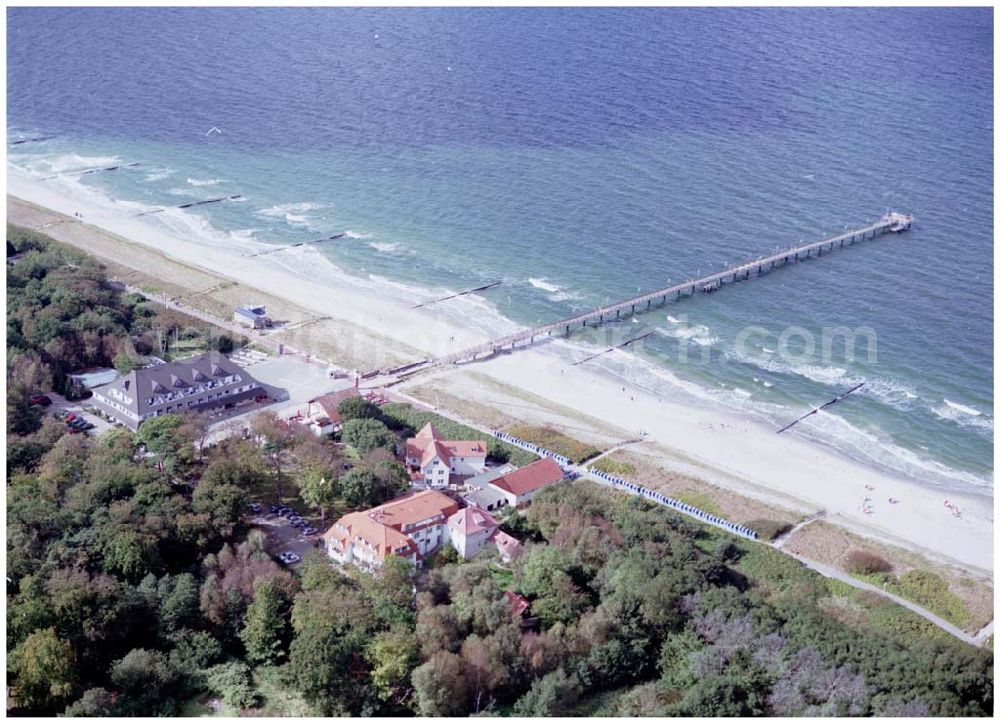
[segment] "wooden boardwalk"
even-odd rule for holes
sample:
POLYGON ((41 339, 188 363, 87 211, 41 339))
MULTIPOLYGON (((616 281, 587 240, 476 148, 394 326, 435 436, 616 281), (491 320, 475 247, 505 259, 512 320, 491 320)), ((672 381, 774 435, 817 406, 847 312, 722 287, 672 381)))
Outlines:
POLYGON ((531 344, 537 338, 558 333, 568 335, 573 327, 601 324, 610 320, 620 320, 623 313, 633 315, 651 308, 654 304, 660 304, 699 292, 713 292, 723 285, 760 276, 776 267, 822 255, 843 247, 890 232, 901 232, 910 228, 913 216, 896 213, 888 213, 875 223, 814 242, 797 246, 699 278, 690 280, 548 324, 522 330, 494 340, 427 361, 426 365, 449 364, 475 360, 482 356, 490 356, 506 348, 512 348, 521 343, 531 344))

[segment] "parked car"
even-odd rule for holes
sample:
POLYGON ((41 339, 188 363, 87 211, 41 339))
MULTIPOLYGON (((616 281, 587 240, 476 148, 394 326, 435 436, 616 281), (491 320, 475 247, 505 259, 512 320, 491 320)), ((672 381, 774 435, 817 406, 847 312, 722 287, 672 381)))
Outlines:
POLYGON ((38 394, 30 397, 29 400, 29 405, 36 405, 44 407, 50 406, 52 402, 49 397, 42 394, 38 394))
POLYGON ((291 551, 287 551, 281 553, 278 557, 281 562, 285 564, 293 564, 299 561, 300 559, 299 555, 291 551))
POLYGON ((260 504, 253 502, 251 502, 248 507, 251 512, 257 514, 261 512, 262 508, 260 504))
POLYGON ((310 526, 307 526, 302 529, 302 533, 307 536, 311 536, 317 534, 318 530, 314 527, 310 526))
POLYGON ((72 413, 67 413, 64 417, 66 421, 72 421, 76 419, 77 418, 76 414, 72 413))
POLYGON ((272 503, 269 508, 271 513, 273 513, 277 514, 282 507, 281 505, 274 503, 272 503))
POLYGON ((285 517, 290 520, 294 518, 301 518, 301 516, 295 509, 290 509, 284 513, 285 517))
POLYGON ((279 506, 274 512, 280 516, 284 516, 292 510, 286 506, 279 506))

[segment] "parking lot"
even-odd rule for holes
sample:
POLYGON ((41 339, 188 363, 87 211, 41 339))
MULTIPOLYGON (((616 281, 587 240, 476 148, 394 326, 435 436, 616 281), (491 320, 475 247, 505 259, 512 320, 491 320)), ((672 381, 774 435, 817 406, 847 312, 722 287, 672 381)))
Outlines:
POLYGON ((346 378, 335 379, 330 378, 325 367, 312 363, 308 363, 295 356, 278 356, 256 364, 248 368, 248 372, 267 387, 283 390, 288 395, 284 400, 284 407, 298 406, 304 409, 308 401, 328 392, 349 388, 353 385, 353 381, 346 378))
POLYGON ((86 432, 96 437, 113 428, 115 426, 101 417, 86 411, 90 403, 89 400, 69 401, 64 397, 55 393, 49 393, 45 395, 52 401, 51 405, 44 408, 44 415, 64 420, 67 415, 72 414, 83 419, 95 427, 86 432))
POLYGON ((262 411, 271 411, 282 417, 307 410, 309 401, 325 393, 351 387, 354 383, 348 379, 333 379, 329 377, 324 367, 306 362, 294 356, 276 356, 250 364, 246 369, 272 396, 272 401, 255 405, 246 410, 231 411, 224 419, 213 422, 208 443, 213 443, 229 436, 235 431, 249 427, 253 418, 262 411))
POLYGON ((300 561, 289 565, 291 567, 296 567, 301 564, 301 558, 318 546, 317 542, 321 542, 320 536, 324 530, 320 526, 318 518, 309 516, 303 517, 318 531, 313 535, 306 535, 299 529, 292 525, 286 517, 268 512, 268 504, 263 504, 263 511, 250 519, 251 523, 266 532, 268 553, 277 558, 282 552, 293 552, 299 557, 300 561))

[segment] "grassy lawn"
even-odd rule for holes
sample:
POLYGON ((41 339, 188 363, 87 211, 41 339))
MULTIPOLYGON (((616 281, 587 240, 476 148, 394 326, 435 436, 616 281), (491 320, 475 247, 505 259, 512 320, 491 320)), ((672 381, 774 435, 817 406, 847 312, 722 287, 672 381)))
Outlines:
POLYGON ((720 510, 713 498, 707 494, 688 490, 684 490, 676 493, 674 498, 684 503, 702 510, 713 515, 722 517, 724 514, 720 510))
POLYGON ((506 591, 511 589, 513 580, 513 574, 510 570, 494 563, 490 563, 489 567, 491 579, 495 582, 500 589, 506 591))
POLYGON ((281 717, 314 717, 323 715, 311 707, 300 694, 286 686, 281 680, 279 667, 273 666, 257 667, 253 672, 253 685, 258 694, 258 704, 255 708, 244 711, 240 711, 223 702, 218 710, 214 710, 208 702, 219 697, 210 692, 204 692, 186 702, 181 708, 179 717, 226 717, 230 718, 244 716, 281 717))
POLYGON ((217 712, 207 703, 203 702, 213 697, 212 694, 206 692, 198 695, 183 704, 180 709, 178 716, 184 718, 211 717, 224 715, 224 708, 217 712))
POLYGON ((251 713, 256 716, 313 717, 322 715, 310 706, 300 694, 284 685, 281 680, 279 668, 274 666, 256 668, 254 672, 254 685, 260 696, 261 704, 251 713))
POLYGON ((517 425, 510 428, 508 432, 512 436, 537 445, 556 453, 565 456, 573 462, 578 463, 585 461, 599 455, 602 451, 594 446, 574 439, 552 428, 544 426, 517 425))
POLYGON ((352 462, 362 462, 363 458, 356 448, 347 444, 342 444, 340 448, 340 454, 346 459, 352 462))
POLYGON ((614 476, 627 477, 635 476, 638 473, 636 467, 631 463, 615 460, 613 456, 610 456, 599 459, 592 464, 592 468, 614 476))
POLYGON ((906 599, 947 620, 962 629, 969 625, 969 613, 961 599, 950 591, 944 579, 926 570, 914 569, 898 577, 890 573, 878 573, 870 575, 853 574, 854 577, 880 587, 884 585, 886 590, 906 599))
MULTIPOLYGON (((828 606, 828 611, 833 617, 882 633, 890 632, 908 639, 939 639, 950 640, 951 636, 920 616, 877 594, 857 589, 845 583, 824 577, 802 565, 792 558, 762 544, 741 542, 739 548, 745 552, 735 567, 752 579, 763 594, 770 599, 780 599, 787 593, 794 593, 798 596, 815 597, 828 606)), ((880 586, 883 575, 859 578, 880 586)), ((933 611, 926 603, 922 603, 915 597, 896 591, 899 594, 933 611)), ((924 577, 911 578, 922 582, 924 577)), ((949 604, 953 609, 957 603, 953 602, 949 604)))

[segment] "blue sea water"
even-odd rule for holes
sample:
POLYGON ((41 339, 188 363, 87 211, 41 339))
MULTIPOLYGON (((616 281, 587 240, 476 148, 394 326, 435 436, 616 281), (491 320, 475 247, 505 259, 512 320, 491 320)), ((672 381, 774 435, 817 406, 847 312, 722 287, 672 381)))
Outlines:
POLYGON ((858 459, 942 486, 991 491, 993 436, 993 20, 991 8, 853 9, 54 9, 8 9, 8 140, 51 135, 48 141, 8 147, 8 163, 36 175, 83 168, 90 159, 142 161, 135 170, 79 178, 114 199, 164 205, 224 194, 244 194, 247 203, 208 206, 191 211, 213 228, 276 244, 300 242, 351 229, 343 242, 323 248, 337 264, 354 273, 428 287, 462 288, 502 279, 505 285, 482 294, 500 314, 522 325, 546 321, 875 219, 888 208, 917 215, 915 229, 625 321, 615 334, 656 328, 632 361, 609 355, 590 363, 667 395, 735 409, 778 425, 864 380, 860 393, 794 430, 858 459), (877 358, 869 359, 866 337, 854 359, 837 343, 830 354, 804 348, 802 334, 791 334, 791 356, 778 355, 783 330, 815 336, 835 326, 870 329, 877 338, 877 358), (753 326, 765 328, 740 347, 740 333, 753 326))

